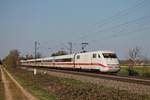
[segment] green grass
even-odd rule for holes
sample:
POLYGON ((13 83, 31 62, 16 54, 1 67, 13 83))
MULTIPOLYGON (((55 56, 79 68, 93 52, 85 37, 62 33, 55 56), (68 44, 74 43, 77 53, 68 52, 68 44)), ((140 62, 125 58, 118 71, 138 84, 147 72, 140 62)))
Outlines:
POLYGON ((150 67, 135 67, 134 70, 139 73, 140 76, 146 77, 150 77, 150 67))
MULTIPOLYGON (((150 79, 150 67, 146 66, 145 67, 141 66, 134 66, 132 69, 132 71, 136 73, 136 76, 143 77, 149 77, 150 79)), ((129 70, 128 66, 122 66, 121 69, 117 74, 119 75, 128 76, 129 74, 128 68, 129 70)))
POLYGON ((120 71, 117 73, 119 75, 128 76, 129 72, 128 73, 128 68, 124 67, 121 67, 120 71))

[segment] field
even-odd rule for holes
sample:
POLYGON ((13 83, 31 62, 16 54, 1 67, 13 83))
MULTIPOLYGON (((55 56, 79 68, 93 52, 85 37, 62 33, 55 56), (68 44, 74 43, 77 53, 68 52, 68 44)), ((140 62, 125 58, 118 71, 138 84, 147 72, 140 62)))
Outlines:
MULTIPOLYGON (((134 66, 131 70, 131 71, 133 74, 133 76, 143 77, 148 78, 150 78, 150 66, 134 66)), ((129 74, 129 70, 128 66, 121 66, 121 69, 118 73, 118 75, 128 76, 129 74)))
POLYGON ((31 93, 40 98, 40 100, 58 100, 56 99, 63 100, 123 100, 121 99, 126 100, 149 100, 150 98, 148 95, 142 95, 128 92, 128 91, 111 88, 109 88, 104 85, 99 86, 99 85, 83 82, 71 79, 56 77, 45 74, 39 73, 35 76, 34 77, 33 73, 21 69, 15 68, 17 69, 9 69, 9 70, 21 85, 31 92, 31 93))

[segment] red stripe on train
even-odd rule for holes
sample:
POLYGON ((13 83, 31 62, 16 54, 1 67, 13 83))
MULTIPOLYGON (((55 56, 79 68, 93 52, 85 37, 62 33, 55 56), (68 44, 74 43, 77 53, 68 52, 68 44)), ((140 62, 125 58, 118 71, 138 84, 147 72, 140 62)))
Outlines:
MULTIPOLYGON (((84 66, 89 65, 87 66, 92 65, 104 67, 112 68, 112 66, 106 66, 102 64, 98 63, 75 63, 75 65, 86 65, 84 66)), ((55 64, 62 65, 74 65, 74 63, 70 63, 60 62, 59 63, 55 63, 55 64)))

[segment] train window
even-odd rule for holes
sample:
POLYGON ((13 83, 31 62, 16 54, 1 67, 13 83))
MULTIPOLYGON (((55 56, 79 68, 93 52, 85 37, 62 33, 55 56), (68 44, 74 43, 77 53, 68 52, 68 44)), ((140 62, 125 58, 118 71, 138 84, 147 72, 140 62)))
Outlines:
POLYGON ((72 60, 72 58, 67 58, 62 60, 64 61, 62 62, 71 62, 72 60))
POLYGON ((80 59, 80 55, 77 55, 77 59, 80 59))
POLYGON ((52 60, 48 60, 48 62, 52 62, 52 60))
POLYGON ((52 60, 43 60, 43 62, 52 62, 52 60))
POLYGON ((103 53, 104 58, 117 58, 116 54, 110 53, 103 53))
POLYGON ((99 54, 98 53, 98 58, 101 58, 99 54))
POLYGON ((96 58, 96 54, 93 54, 93 58, 96 58))
POLYGON ((72 60, 72 58, 66 58, 62 59, 56 59, 55 62, 71 62, 72 60))

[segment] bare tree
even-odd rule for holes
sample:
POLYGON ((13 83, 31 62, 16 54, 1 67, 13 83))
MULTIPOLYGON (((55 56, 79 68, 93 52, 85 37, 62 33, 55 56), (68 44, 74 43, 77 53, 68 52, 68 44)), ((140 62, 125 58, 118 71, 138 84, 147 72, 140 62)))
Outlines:
POLYGON ((128 68, 129 74, 130 75, 136 74, 135 73, 133 70, 133 65, 134 67, 137 63, 137 61, 140 61, 140 55, 141 51, 139 47, 136 46, 136 47, 129 50, 128 55, 129 56, 128 60, 128 64, 129 70, 128 68))
POLYGON ((128 53, 129 59, 127 60, 130 60, 130 64, 132 61, 133 65, 136 65, 137 62, 140 58, 141 49, 140 48, 136 46, 135 48, 130 49, 128 53))
POLYGON ((25 57, 25 59, 34 59, 34 56, 31 54, 26 54, 25 57))

